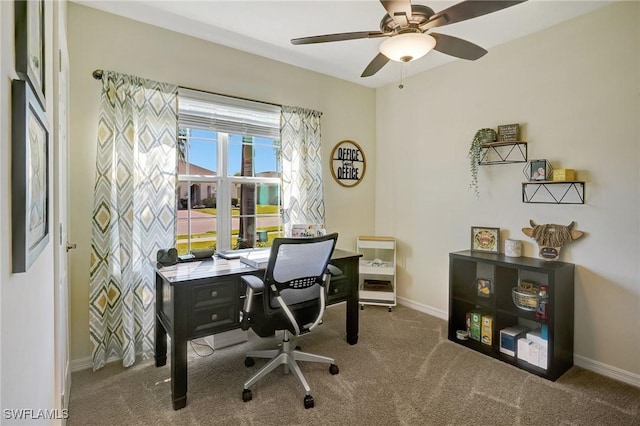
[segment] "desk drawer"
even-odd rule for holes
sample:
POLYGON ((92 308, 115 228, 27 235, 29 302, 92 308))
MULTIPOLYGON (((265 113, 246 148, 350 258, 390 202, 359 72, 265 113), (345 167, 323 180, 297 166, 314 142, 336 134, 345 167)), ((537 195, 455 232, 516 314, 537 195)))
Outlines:
POLYGON ((329 287, 327 296, 328 302, 332 302, 335 300, 345 299, 348 295, 348 281, 344 275, 341 275, 337 277, 332 277, 329 287))
POLYGON ((238 281, 233 279, 221 281, 214 284, 206 284, 194 286, 192 290, 192 309, 200 309, 223 304, 235 306, 239 297, 238 289, 239 285, 238 281))
POLYGON ((235 303, 230 305, 222 305, 206 309, 201 309, 193 311, 191 315, 191 336, 202 334, 210 334, 223 331, 230 329, 232 325, 238 323, 238 310, 235 303))

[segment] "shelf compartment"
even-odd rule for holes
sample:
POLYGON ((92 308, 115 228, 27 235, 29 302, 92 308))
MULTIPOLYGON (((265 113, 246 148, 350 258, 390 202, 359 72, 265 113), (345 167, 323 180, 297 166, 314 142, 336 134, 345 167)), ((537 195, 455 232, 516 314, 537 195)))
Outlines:
POLYGON ((366 290, 360 289, 359 294, 360 302, 368 302, 372 301, 379 302, 390 302, 395 303, 395 295, 393 291, 370 290, 366 290))
POLYGON ((373 266, 371 260, 360 260, 359 266, 359 270, 360 274, 381 275, 395 275, 395 269, 394 265, 390 264, 390 262, 384 262, 382 266, 373 266))
POLYGON ((540 181, 536 182, 522 182, 522 203, 528 203, 551 204, 584 204, 585 198, 585 182, 581 181, 540 181))
POLYGON ((497 142, 483 145, 481 149, 479 165, 507 164, 516 163, 523 163, 527 162, 528 154, 528 147, 527 142, 519 141, 514 141, 512 142, 497 142))
POLYGON ((395 240, 391 237, 385 237, 363 236, 359 237, 358 245, 360 249, 376 249, 395 250, 395 240))

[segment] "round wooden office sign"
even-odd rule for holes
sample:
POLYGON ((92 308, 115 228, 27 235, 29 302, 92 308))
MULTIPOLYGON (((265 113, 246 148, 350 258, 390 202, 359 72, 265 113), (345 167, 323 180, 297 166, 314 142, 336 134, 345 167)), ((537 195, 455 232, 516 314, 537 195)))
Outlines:
POLYGON ((342 186, 349 187, 355 186, 361 182, 365 174, 366 168, 366 161, 364 153, 360 146, 356 142, 349 140, 343 140, 334 147, 331 154, 331 169, 332 175, 336 182, 342 186))

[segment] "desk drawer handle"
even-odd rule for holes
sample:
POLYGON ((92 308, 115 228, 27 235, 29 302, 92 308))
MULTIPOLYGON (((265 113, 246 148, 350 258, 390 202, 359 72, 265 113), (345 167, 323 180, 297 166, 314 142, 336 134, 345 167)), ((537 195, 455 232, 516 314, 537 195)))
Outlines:
POLYGON ((212 321, 216 321, 218 319, 218 315, 214 313, 214 314, 211 315, 211 319, 212 321))
POLYGON ((218 296, 218 294, 217 290, 213 290, 212 292, 211 290, 211 298, 214 298, 218 296))

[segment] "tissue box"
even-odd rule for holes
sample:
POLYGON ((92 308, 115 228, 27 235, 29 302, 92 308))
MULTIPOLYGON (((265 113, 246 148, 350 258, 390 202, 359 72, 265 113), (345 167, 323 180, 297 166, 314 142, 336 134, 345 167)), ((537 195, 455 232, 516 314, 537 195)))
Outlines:
POLYGON ((554 181, 574 181, 576 178, 576 174, 574 169, 555 169, 553 170, 552 179, 554 181))
POLYGON ((530 352, 529 347, 533 343, 525 338, 521 338, 517 340, 517 358, 523 361, 530 362, 530 358, 529 356, 530 352))

